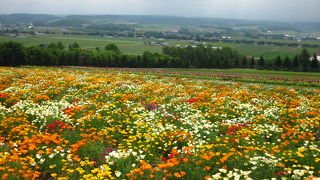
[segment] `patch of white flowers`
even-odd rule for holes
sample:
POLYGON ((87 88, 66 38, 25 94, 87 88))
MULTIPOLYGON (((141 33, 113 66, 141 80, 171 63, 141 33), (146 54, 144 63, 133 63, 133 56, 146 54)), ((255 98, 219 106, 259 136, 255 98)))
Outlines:
POLYGON ((213 180, 217 179, 230 180, 228 179, 237 180, 244 179, 248 180, 252 180, 253 179, 249 177, 249 174, 251 174, 251 171, 245 171, 237 169, 229 170, 229 171, 225 169, 219 169, 219 172, 211 176, 208 180, 213 180))
POLYGON ((73 107, 73 105, 65 101, 46 101, 40 104, 35 103, 32 101, 19 101, 18 103, 13 106, 12 105, 12 110, 17 111, 21 111, 30 116, 32 126, 33 125, 39 126, 39 130, 43 130, 45 127, 48 121, 62 121, 68 123, 73 123, 69 117, 63 112, 64 109, 73 107))

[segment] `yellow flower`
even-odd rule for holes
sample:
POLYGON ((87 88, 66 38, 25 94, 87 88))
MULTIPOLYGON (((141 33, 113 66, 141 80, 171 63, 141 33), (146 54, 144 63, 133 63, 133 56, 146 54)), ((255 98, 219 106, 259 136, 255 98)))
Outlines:
POLYGON ((69 178, 67 177, 58 177, 58 180, 69 180, 69 178))
POLYGON ((93 173, 96 173, 100 170, 98 168, 96 168, 90 171, 93 173))
POLYGON ((86 162, 82 161, 80 163, 81 166, 85 166, 86 164, 86 162))
POLYGON ((86 171, 84 170, 83 169, 79 167, 80 168, 75 169, 81 174, 82 174, 86 171))

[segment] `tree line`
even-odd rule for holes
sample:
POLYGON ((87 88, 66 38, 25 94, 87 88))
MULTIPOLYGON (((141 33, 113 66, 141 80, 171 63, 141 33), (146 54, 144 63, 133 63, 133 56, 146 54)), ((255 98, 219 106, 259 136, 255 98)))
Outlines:
POLYGON ((296 71, 319 71, 319 63, 316 54, 311 57, 310 53, 304 48, 300 53, 296 55, 292 58, 286 57, 282 59, 279 55, 275 60, 265 60, 263 56, 259 57, 260 58, 242 56, 237 52, 228 47, 222 48, 213 48, 209 46, 206 47, 202 45, 200 45, 195 48, 189 47, 184 48, 168 47, 163 47, 163 53, 168 55, 174 58, 176 63, 176 67, 187 68, 241 68, 262 69, 296 71))
POLYGON ((209 46, 200 45, 196 47, 189 46, 184 48, 176 47, 163 47, 163 53, 152 53, 147 51, 140 55, 135 55, 123 54, 115 44, 107 44, 104 49, 97 48, 95 51, 81 49, 78 43, 72 43, 67 49, 61 42, 48 44, 44 44, 37 46, 25 47, 19 42, 0 42, 0 66, 15 66, 26 65, 49 66, 87 66, 110 67, 148 68, 246 68, 284 70, 297 71, 319 71, 319 64, 315 53, 312 58, 310 54, 306 49, 292 58, 287 57, 283 59, 279 56, 273 60, 266 60, 262 57, 258 58, 252 57, 248 57, 241 55, 236 51, 228 47, 216 48, 209 46))

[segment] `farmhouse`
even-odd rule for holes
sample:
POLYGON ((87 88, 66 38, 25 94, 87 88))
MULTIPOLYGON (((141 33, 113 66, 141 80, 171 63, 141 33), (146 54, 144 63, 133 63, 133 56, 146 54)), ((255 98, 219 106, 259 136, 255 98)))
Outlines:
POLYGON ((16 34, 14 35, 9 35, 9 37, 16 38, 26 37, 25 36, 20 34, 16 34))

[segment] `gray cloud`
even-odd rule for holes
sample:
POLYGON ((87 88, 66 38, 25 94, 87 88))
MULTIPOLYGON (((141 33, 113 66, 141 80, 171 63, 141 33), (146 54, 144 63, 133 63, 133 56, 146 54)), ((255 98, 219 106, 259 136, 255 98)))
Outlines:
POLYGON ((320 0, 62 0, 1 0, 0 13, 35 13, 58 14, 141 14, 164 15, 168 15, 198 17, 219 17, 228 18, 247 19, 293 21, 320 21, 319 9, 320 5, 320 0))

